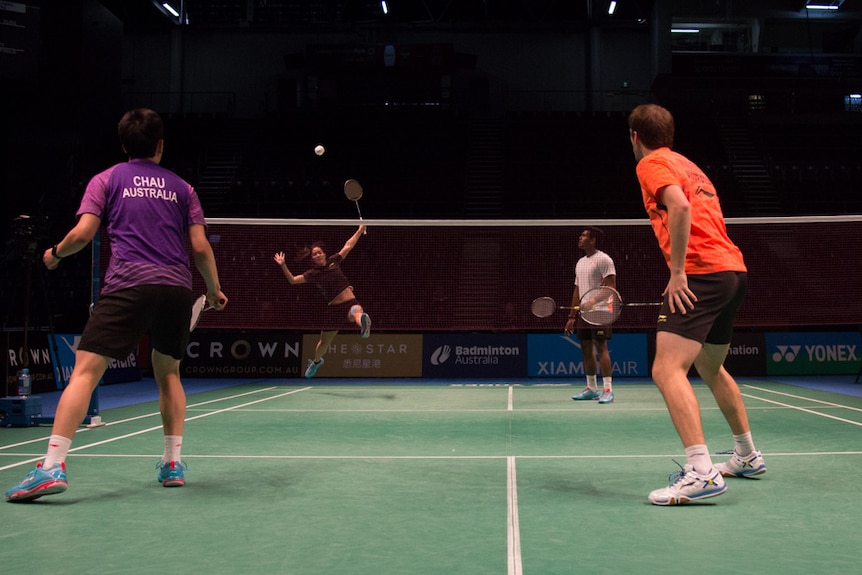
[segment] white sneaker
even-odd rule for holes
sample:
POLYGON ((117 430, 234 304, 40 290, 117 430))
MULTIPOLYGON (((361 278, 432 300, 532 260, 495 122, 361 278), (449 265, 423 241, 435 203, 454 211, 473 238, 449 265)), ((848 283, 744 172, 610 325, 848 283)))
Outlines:
POLYGON ((664 488, 653 491, 649 495, 649 500, 652 504, 665 506, 678 505, 719 495, 725 492, 727 488, 724 479, 714 466, 709 473, 704 475, 697 473, 691 465, 687 464, 679 470, 669 476, 670 485, 664 488))
POLYGON ((741 456, 734 450, 731 458, 725 462, 715 464, 716 469, 725 477, 749 477, 762 474, 767 471, 761 452, 757 451, 753 451, 747 456, 741 456))

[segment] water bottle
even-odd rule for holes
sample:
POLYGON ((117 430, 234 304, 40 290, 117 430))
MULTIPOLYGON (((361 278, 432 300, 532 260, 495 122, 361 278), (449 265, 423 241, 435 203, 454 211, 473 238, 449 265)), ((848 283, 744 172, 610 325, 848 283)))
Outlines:
POLYGON ((24 368, 17 372, 18 382, 18 395, 22 397, 28 397, 31 393, 31 377, 30 372, 28 368, 24 368))

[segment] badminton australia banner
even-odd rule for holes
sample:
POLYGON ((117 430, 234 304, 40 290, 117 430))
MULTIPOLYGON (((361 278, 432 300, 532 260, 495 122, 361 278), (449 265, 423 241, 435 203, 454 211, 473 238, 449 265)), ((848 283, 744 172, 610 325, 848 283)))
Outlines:
MULTIPOLYGON (((573 335, 569 336, 561 334, 529 334, 528 342, 527 372, 529 377, 581 377, 585 375, 582 352, 578 338, 573 335)), ((614 377, 644 377, 649 375, 647 352, 647 334, 614 334, 608 345, 614 377)))
POLYGON ((423 378, 461 378, 465 377, 486 378, 520 378, 526 375, 527 342, 524 334, 426 334, 424 338, 423 353, 423 378))

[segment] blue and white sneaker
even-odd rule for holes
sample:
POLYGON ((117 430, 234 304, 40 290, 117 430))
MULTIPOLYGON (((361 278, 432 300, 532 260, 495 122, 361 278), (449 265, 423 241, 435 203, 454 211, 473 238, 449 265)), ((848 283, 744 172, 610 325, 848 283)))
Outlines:
POLYGON ((65 491, 68 486, 65 469, 65 463, 56 463, 49 468, 43 468, 43 462, 39 462, 33 470, 18 484, 5 492, 6 500, 10 502, 22 502, 34 500, 45 495, 57 494, 65 491))
POLYGON ((368 338, 370 335, 371 324, 371 320, 370 316, 366 313, 362 313, 360 318, 361 324, 361 338, 368 338))
POLYGON ((598 401, 599 404, 606 404, 614 402, 615 398, 613 391, 605 389, 599 398, 598 401))
MULTIPOLYGON (((714 465, 723 477, 750 477, 762 474, 767 471, 761 452, 757 451, 753 451, 749 454, 745 456, 741 456, 734 450, 730 459, 725 462, 714 465)), ((724 454, 730 453, 728 452, 721 452, 724 454)))
POLYGON ((596 400, 600 398, 600 395, 597 390, 594 390, 588 387, 584 391, 572 397, 573 400, 596 400))
POLYGON ((324 363, 324 359, 322 358, 316 363, 311 359, 308 360, 307 368, 304 375, 306 378, 310 378, 314 376, 318 370, 324 363))
POLYGON ((158 471, 157 480, 165 487, 179 487, 184 486, 185 482, 184 475, 184 470, 189 468, 184 462, 174 461, 164 463, 159 462, 156 467, 158 471))
POLYGON ((679 470, 672 473, 669 477, 670 485, 664 488, 653 491, 649 495, 649 501, 655 505, 666 506, 679 505, 719 495, 725 492, 727 488, 725 481, 717 469, 713 467, 708 474, 703 475, 696 472, 691 465, 687 464, 679 470))

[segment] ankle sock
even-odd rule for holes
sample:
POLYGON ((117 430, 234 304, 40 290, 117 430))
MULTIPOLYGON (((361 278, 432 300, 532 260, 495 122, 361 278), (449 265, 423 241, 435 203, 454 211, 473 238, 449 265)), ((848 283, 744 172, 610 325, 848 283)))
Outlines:
POLYGON ((695 471, 700 474, 705 474, 709 473, 713 466, 706 444, 697 444, 685 448, 686 455, 688 464, 692 465, 695 471))
POLYGON ((170 435, 165 435, 164 440, 165 444, 162 459, 162 463, 168 463, 171 461, 181 462, 182 436, 170 435))
POLYGON ((745 457, 755 450, 751 432, 750 431, 746 433, 738 435, 733 435, 735 446, 735 450, 740 456, 745 457))
POLYGON ((43 467, 48 468, 52 466, 56 463, 64 463, 72 442, 72 438, 68 438, 58 435, 50 435, 46 456, 43 462, 43 467))

